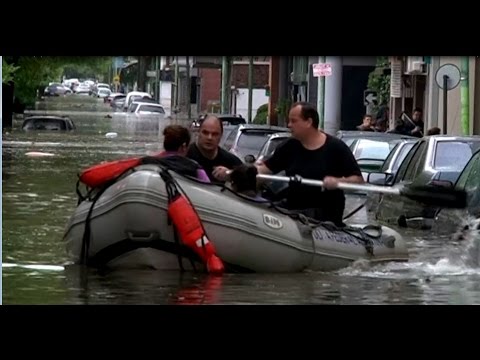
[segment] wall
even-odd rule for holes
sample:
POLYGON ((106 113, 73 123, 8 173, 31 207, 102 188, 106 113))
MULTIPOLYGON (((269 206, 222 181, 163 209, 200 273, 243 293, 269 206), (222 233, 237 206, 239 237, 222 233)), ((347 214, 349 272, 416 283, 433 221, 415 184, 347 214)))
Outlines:
POLYGON ((207 112, 208 101, 220 101, 221 77, 221 72, 219 69, 215 69, 201 68, 199 71, 199 75, 201 79, 200 94, 200 112, 207 112))
POLYGON ((161 81, 160 98, 160 103, 164 108, 167 115, 167 116, 171 114, 172 89, 172 83, 163 81, 162 83, 161 81))
MULTIPOLYGON (((454 89, 449 91, 447 97, 448 105, 447 112, 447 134, 452 135, 462 135, 461 122, 461 104, 460 93, 461 83, 454 89)), ((469 91, 470 97, 469 101, 470 109, 470 128, 473 132, 474 107, 475 73, 475 58, 470 56, 469 81, 469 91)), ((443 118, 443 92, 441 89, 438 94, 439 98, 438 105, 438 125, 442 130, 443 118)), ((460 56, 455 56, 453 57, 440 57, 440 66, 449 63, 456 65, 460 68, 460 56)), ((435 76, 435 73, 428 75, 431 76, 435 76)))
POLYGON ((475 73, 470 76, 471 79, 474 79, 474 92, 473 96, 474 100, 474 111, 473 130, 473 134, 480 135, 480 57, 477 56, 475 64, 475 73))

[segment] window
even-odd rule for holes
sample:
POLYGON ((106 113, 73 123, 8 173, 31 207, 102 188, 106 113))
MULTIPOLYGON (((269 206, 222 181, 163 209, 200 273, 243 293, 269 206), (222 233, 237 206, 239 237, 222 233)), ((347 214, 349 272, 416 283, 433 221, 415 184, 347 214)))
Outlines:
POLYGON ((235 138, 237 133, 237 129, 233 130, 231 132, 226 138, 224 145, 224 147, 227 151, 231 149, 234 144, 235 138))
POLYGON ((353 138, 342 138, 343 142, 349 147, 351 146, 355 139, 353 138))
POLYGON ((165 114, 165 112, 163 108, 159 106, 149 105, 140 105, 138 109, 138 112, 151 112, 156 113, 165 114))
POLYGON ((403 161, 406 157, 409 152, 413 147, 415 143, 406 143, 399 151, 399 153, 391 169, 392 169, 392 172, 396 172, 399 168, 403 161))
POLYGON ((28 121, 24 127, 25 130, 50 130, 57 131, 66 130, 66 125, 64 120, 56 119, 33 119, 29 121, 28 121))
POLYGON ((243 131, 240 136, 237 143, 236 148, 239 152, 245 155, 251 154, 254 155, 258 153, 267 140, 267 139, 271 132, 253 131, 243 131))
POLYGON ((456 187, 460 189, 464 189, 468 195, 468 206, 473 208, 480 209, 480 152, 477 152, 471 159, 466 166, 462 173, 457 182, 456 187))
POLYGON ((423 141, 413 156, 410 162, 410 165, 406 171, 405 175, 403 180, 408 181, 412 181, 423 171, 425 164, 425 160, 427 152, 428 145, 428 141, 423 141))
POLYGON ((462 171, 472 155, 472 144, 466 142, 454 141, 439 141, 436 145, 435 155, 433 167, 437 170, 458 171, 458 172, 462 171))
POLYGON ((246 123, 245 119, 238 117, 232 117, 220 116, 219 118, 223 123, 224 126, 235 125, 245 124, 246 123))
POLYGON ((268 147, 268 148, 265 155, 266 157, 272 155, 278 146, 283 143, 289 138, 287 137, 280 137, 273 139, 269 142, 268 147))
POLYGON ((132 103, 129 107, 127 111, 127 112, 132 113, 134 113, 136 110, 138 106, 138 104, 136 104, 132 103))
POLYGON ((404 160, 401 164, 399 168, 398 173, 396 174, 394 183, 397 183, 402 180, 408 168, 414 154, 418 151, 419 145, 423 143, 424 142, 419 142, 413 145, 415 146, 408 153, 404 160))
POLYGON ((376 141, 366 140, 360 140, 354 154, 356 159, 373 159, 384 160, 389 154, 394 145, 387 142, 376 141))

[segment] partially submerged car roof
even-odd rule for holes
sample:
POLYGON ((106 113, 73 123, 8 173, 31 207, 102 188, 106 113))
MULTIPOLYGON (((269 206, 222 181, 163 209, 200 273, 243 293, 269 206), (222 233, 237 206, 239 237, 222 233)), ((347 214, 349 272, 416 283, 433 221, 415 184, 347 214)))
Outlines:
POLYGON ((63 131, 70 131, 76 129, 75 125, 71 119, 67 116, 60 116, 38 115, 33 115, 35 116, 30 116, 25 119, 22 125, 22 130, 40 130, 63 131))

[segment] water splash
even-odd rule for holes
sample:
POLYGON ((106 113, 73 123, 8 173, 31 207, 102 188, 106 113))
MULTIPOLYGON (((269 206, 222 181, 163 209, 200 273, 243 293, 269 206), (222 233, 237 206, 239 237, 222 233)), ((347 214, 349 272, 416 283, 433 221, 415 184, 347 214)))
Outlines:
POLYGON ((20 268, 37 270, 58 271, 64 271, 65 267, 64 266, 52 265, 32 264, 24 264, 6 263, 2 263, 2 268, 20 268))
POLYGON ((338 274, 344 276, 355 276, 379 278, 394 279, 403 279, 423 277, 428 279, 432 276, 451 276, 474 275, 480 275, 480 219, 476 218, 467 219, 468 226, 463 226, 460 232, 462 236, 454 236, 452 240, 447 244, 448 248, 445 255, 440 259, 434 262, 424 261, 413 261, 405 263, 392 263, 376 265, 364 260, 355 261, 350 267, 338 271, 338 274), (459 241, 454 241, 457 239, 462 239, 459 241))

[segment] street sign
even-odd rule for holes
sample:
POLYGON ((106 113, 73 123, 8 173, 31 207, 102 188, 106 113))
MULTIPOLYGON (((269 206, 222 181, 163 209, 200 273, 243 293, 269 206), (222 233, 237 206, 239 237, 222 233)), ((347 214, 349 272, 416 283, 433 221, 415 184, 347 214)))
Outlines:
POLYGON ((313 75, 314 77, 331 76, 332 74, 332 67, 330 63, 319 63, 311 65, 313 66, 313 75))
POLYGON ((369 90, 365 90, 364 93, 364 106, 366 106, 377 105, 378 103, 377 92, 375 91, 369 90))
POLYGON ((114 83, 116 84, 120 84, 120 77, 119 75, 115 75, 113 79, 114 83))

